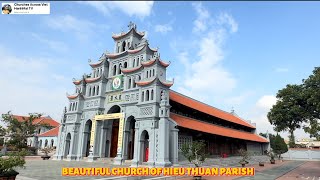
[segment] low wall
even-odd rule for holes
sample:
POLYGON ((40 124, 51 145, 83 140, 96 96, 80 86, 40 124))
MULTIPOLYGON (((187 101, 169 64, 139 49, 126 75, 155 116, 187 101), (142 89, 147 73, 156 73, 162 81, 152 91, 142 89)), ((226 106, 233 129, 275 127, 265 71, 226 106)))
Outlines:
POLYGON ((320 161, 320 150, 318 149, 289 149, 287 153, 282 154, 282 157, 286 160, 307 160, 320 161))

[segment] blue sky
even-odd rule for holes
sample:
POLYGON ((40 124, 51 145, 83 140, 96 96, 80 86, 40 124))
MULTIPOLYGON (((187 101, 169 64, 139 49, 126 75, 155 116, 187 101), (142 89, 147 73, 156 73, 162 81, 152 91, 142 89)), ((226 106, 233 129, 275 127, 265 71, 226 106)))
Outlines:
MULTIPOLYGON (((96 61, 105 50, 112 51, 114 46, 111 34, 126 31, 129 21, 136 22, 139 31, 145 31, 151 47, 159 47, 162 60, 171 61, 167 74, 168 79, 176 79, 173 89, 226 111, 230 111, 232 107, 239 116, 257 123, 258 132, 273 131, 266 118, 267 112, 276 100, 275 96, 278 90, 290 83, 299 83, 310 74, 315 66, 319 66, 320 48, 320 2, 157 2, 51 2, 51 15, 1 15, 0 20, 2 24, 1 33, 0 53, 2 57, 0 61, 0 82, 1 86, 0 101, 0 109, 1 113, 11 110, 16 114, 26 114, 30 112, 41 112, 60 120, 63 108, 67 103, 66 92, 71 94, 75 91, 71 79, 78 78, 84 73, 90 73, 88 59, 96 61)), ((308 137, 301 131, 296 131, 297 137, 308 137)))

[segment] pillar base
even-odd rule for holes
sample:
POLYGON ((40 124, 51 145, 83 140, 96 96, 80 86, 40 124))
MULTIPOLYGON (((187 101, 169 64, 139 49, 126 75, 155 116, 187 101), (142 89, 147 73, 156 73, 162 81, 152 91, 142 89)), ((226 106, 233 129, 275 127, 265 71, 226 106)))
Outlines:
POLYGON ((172 163, 169 161, 166 161, 162 162, 155 162, 155 166, 158 167, 167 167, 172 166, 172 163))
POLYGON ((53 154, 53 160, 63 160, 63 155, 59 155, 55 154, 54 156, 53 154))
POLYGON ((113 163, 115 165, 123 165, 124 163, 124 159, 120 157, 118 157, 118 156, 114 158, 113 163))
POLYGON ((132 160, 131 163, 130 167, 138 167, 139 166, 139 162, 136 160, 132 160))
POLYGON ((68 155, 66 159, 68 161, 76 160, 77 158, 77 156, 75 155, 68 155))

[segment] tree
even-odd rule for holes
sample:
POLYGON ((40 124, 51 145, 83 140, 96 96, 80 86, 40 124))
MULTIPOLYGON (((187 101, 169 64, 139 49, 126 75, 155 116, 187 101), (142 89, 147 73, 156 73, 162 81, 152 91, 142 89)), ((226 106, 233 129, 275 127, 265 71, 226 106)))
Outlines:
POLYGON ((307 109, 306 107, 307 115, 306 113, 307 118, 309 121, 309 125, 304 127, 305 132, 309 133, 310 137, 314 137, 318 140, 320 140, 320 67, 315 67, 314 71, 313 69, 313 74, 308 77, 307 79, 303 80, 304 93, 307 104, 307 109))
POLYGON ((283 138, 278 134, 274 137, 274 143, 272 148, 275 154, 277 154, 279 157, 280 159, 280 155, 288 151, 288 148, 283 138))
POLYGON ((277 96, 276 96, 278 100, 268 113, 267 117, 270 123, 275 126, 274 129, 277 132, 285 131, 289 131, 291 137, 291 144, 294 144, 294 131, 299 128, 301 128, 301 124, 306 121, 306 112, 305 110, 306 106, 306 102, 304 98, 303 85, 288 85, 283 89, 278 91, 277 96))
POLYGON ((8 144, 13 145, 20 151, 22 149, 27 147, 27 138, 32 137, 35 135, 37 129, 41 127, 46 127, 49 125, 45 124, 34 123, 34 120, 40 118, 42 114, 36 113, 30 113, 28 118, 23 117, 23 121, 19 121, 11 114, 10 110, 7 114, 2 114, 3 121, 4 121, 7 127, 7 132, 9 133, 10 139, 8 143, 8 144))
POLYGON ((204 141, 194 141, 190 144, 183 144, 181 149, 183 156, 187 158, 189 162, 194 164, 196 167, 200 167, 203 162, 204 162, 207 156, 206 152, 205 151, 206 143, 205 145, 204 141))

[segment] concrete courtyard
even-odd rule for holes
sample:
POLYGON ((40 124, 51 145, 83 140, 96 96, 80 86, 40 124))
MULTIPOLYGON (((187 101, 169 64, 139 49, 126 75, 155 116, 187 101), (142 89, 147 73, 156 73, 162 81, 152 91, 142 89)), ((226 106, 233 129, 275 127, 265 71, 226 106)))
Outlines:
MULTIPOLYGON (((61 180, 65 179, 82 180, 90 179, 91 180, 107 180, 111 179, 122 180, 131 179, 129 180, 140 179, 158 180, 163 179, 173 179, 190 180, 193 178, 191 177, 129 177, 121 176, 123 177, 101 176, 75 176, 71 177, 61 176, 61 168, 64 167, 119 167, 114 165, 108 160, 99 161, 92 163, 84 161, 61 161, 32 159, 34 160, 26 160, 26 168, 22 169, 18 169, 19 175, 17 176, 17 180, 61 180)), ((266 161, 267 162, 264 167, 258 166, 257 162, 265 159, 265 157, 258 157, 258 158, 251 160, 249 165, 245 167, 255 167, 255 177, 227 177, 223 176, 207 177, 202 178, 207 180, 214 179, 249 179, 268 180, 275 179, 284 180, 299 179, 320 180, 320 161, 285 161, 283 162, 277 161, 275 165, 272 165, 266 161)), ((209 159, 203 166, 210 167, 239 167, 237 156, 232 158, 209 159)), ((181 162, 182 167, 192 166, 186 162, 181 162)), ((131 164, 127 164, 120 167, 128 167, 131 164)))

